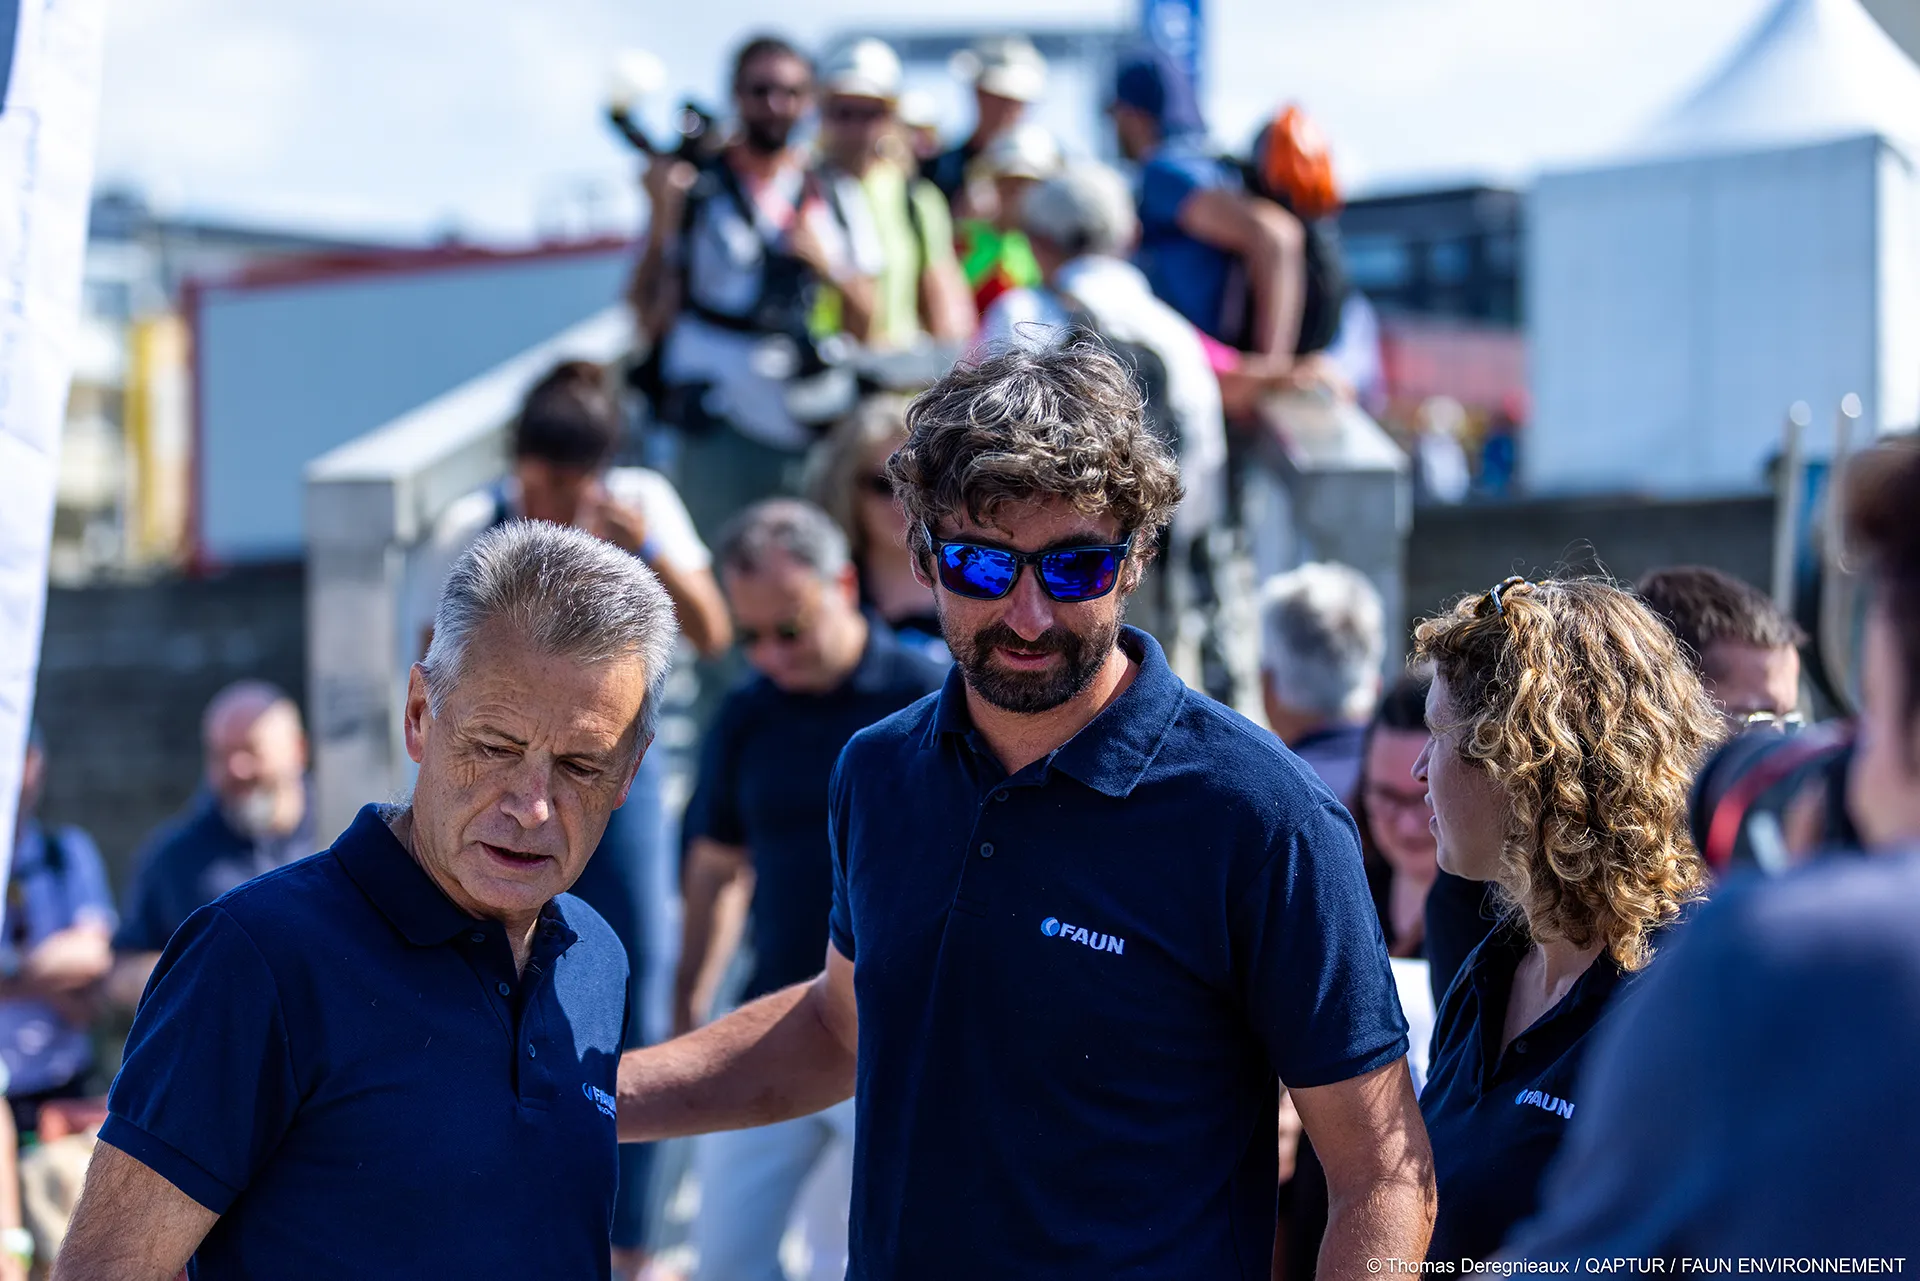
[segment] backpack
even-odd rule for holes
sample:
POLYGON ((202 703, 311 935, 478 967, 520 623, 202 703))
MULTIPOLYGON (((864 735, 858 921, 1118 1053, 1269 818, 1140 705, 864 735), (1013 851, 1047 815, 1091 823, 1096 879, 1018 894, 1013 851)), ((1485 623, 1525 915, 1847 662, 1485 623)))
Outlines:
MULTIPOLYGON (((1301 221, 1305 234, 1305 298, 1294 355, 1303 356, 1327 349, 1338 338, 1342 312, 1350 287, 1336 225, 1330 215, 1308 216, 1287 191, 1269 186, 1262 165, 1232 156, 1220 156, 1220 163, 1239 175, 1246 193, 1275 202, 1301 221)), ((1246 350, 1252 343, 1251 293, 1244 266, 1236 262, 1228 282, 1228 300, 1224 331, 1230 345, 1246 350)), ((1260 158, 1269 148, 1256 144, 1255 155, 1260 158)), ((1330 169, 1324 177, 1331 183, 1330 169)))

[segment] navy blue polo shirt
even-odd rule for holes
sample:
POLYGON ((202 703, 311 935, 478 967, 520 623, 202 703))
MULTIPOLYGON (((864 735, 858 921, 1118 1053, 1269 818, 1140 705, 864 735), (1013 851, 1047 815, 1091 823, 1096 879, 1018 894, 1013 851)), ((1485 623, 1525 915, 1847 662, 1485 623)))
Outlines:
POLYGON ((741 999, 751 999, 819 974, 826 953, 833 878, 827 831, 827 787, 838 756, 852 735, 939 688, 948 666, 908 647, 886 625, 869 618, 869 638, 857 667, 840 686, 824 694, 789 693, 756 673, 728 694, 704 745, 701 778, 686 821, 689 834, 748 850, 756 875, 750 932, 755 964, 741 999))
POLYGON ((1625 972, 1603 951, 1560 1001, 1502 1050, 1500 1046, 1514 973, 1532 945, 1523 930, 1503 924, 1471 951, 1437 1015, 1428 1078, 1419 1100, 1434 1154, 1439 1208, 1427 1258, 1437 1260, 1483 1259, 1493 1254, 1513 1225, 1532 1214, 1537 1204, 1544 1172, 1561 1145, 1584 1097, 1580 1082, 1582 1064, 1606 1013, 1647 971, 1625 972))
POLYGON ((278 1281, 483 1276, 570 1280, 608 1276, 616 1172, 615 1077, 625 1019, 626 957, 611 930, 579 900, 561 894, 544 909, 525 974, 517 974, 503 926, 467 916, 432 883, 369 805, 328 851, 254 880, 193 914, 165 948, 136 1018, 99 1137, 147 1165, 219 1217, 188 1269, 196 1281, 272 1276, 278 1281))
POLYGON ((830 805, 834 858, 833 945, 853 962, 860 1023, 850 1281, 1045 1276, 1058 1279, 1267 1278, 1275 1223, 1275 1076, 1304 1088, 1347 1080, 1402 1058, 1408 1042, 1353 823, 1328 790, 1268 732, 1181 684, 1151 636, 1127 627, 1120 642, 1140 665, 1131 685, 1065 746, 1009 778, 973 727, 957 669, 940 692, 854 737, 835 771, 830 805))
POLYGON ((227 821, 213 792, 202 788, 182 813, 159 830, 137 858, 135 877, 113 942, 116 951, 156 952, 165 947, 172 934, 191 913, 253 877, 307 857, 317 848, 310 827, 311 806, 299 827, 290 835, 259 840, 238 833, 227 821))
POLYGON ((1506 1253, 1521 1258, 1852 1258, 1909 1256, 1920 1237, 1920 1181, 1913 1164, 1920 1143, 1920 1102, 1913 1085, 1920 1058, 1920 852, 1818 861, 1777 879, 1753 877, 1715 896, 1636 995, 1610 1019, 1589 1061, 1582 1109, 1548 1178, 1541 1216, 1518 1229, 1506 1253))

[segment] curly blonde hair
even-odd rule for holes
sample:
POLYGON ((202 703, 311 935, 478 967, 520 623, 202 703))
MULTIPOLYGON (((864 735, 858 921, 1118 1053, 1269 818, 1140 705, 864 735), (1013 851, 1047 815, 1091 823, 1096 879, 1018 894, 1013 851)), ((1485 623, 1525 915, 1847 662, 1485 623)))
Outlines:
POLYGON ((1560 938, 1582 948, 1600 942, 1624 970, 1640 969, 1653 955, 1647 936, 1704 893, 1705 870, 1686 833, 1687 797, 1695 769, 1721 731, 1716 710, 1675 637, 1647 607, 1626 591, 1599 578, 1529 582, 1515 578, 1418 625, 1414 656, 1445 683, 1454 724, 1431 726, 1436 735, 1457 729, 1460 755, 1486 769, 1510 802, 1497 882, 1533 938, 1560 938))
POLYGON ((906 436, 906 397, 883 393, 863 400, 853 412, 838 422, 809 456, 803 482, 806 496, 828 513, 846 534, 855 564, 864 566, 868 550, 866 528, 860 514, 861 489, 870 453, 877 444, 906 436))

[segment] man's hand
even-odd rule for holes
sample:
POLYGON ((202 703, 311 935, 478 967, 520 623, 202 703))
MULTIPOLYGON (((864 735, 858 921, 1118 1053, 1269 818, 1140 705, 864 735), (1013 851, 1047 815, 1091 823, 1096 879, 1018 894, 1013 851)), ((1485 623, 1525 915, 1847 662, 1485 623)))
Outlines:
POLYGON ((631 554, 638 554, 645 542, 648 530, 645 515, 635 507, 621 502, 612 496, 601 481, 595 480, 586 489, 576 521, 579 528, 618 547, 631 554))
POLYGON ((834 283, 841 273, 841 269, 818 230, 815 218, 809 215, 810 207, 796 217, 786 234, 787 250, 804 263, 824 282, 834 283))

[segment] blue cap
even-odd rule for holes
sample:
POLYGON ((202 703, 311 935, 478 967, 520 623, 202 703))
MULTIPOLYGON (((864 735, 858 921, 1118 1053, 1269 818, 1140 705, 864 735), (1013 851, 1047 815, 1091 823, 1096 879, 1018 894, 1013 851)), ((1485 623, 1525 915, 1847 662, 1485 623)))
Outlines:
POLYGON ((1122 58, 1116 70, 1114 102, 1142 111, 1157 121, 1164 136, 1204 132, 1205 124, 1191 85, 1183 70, 1162 50, 1148 46, 1122 58))

